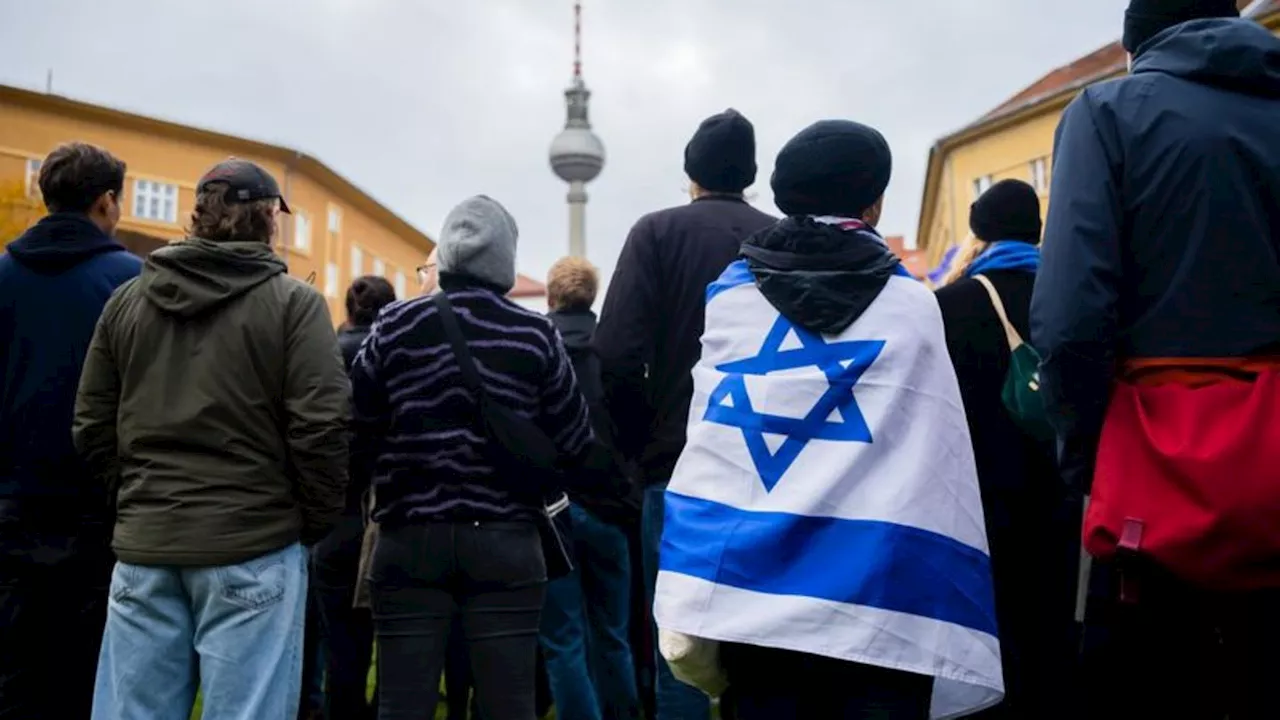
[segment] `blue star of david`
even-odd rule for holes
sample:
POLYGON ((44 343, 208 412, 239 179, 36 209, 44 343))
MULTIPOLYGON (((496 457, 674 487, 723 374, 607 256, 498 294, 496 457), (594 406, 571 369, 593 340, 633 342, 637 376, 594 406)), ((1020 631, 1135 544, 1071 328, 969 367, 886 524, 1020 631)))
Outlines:
POLYGON ((750 455, 767 492, 773 489, 812 439, 872 443, 872 437, 852 390, 864 372, 873 364, 885 345, 885 341, 855 341, 825 342, 820 336, 795 326, 780 315, 756 356, 721 364, 716 369, 727 374, 710 396, 704 420, 741 429, 750 455), (829 386, 804 418, 794 418, 755 412, 746 388, 745 375, 761 375, 803 367, 817 367, 826 375, 829 386), (765 440, 766 433, 785 437, 775 453, 770 450, 765 440), (789 333, 794 332, 802 347, 783 350, 782 345, 789 333), (840 418, 839 422, 829 419, 837 410, 840 418))

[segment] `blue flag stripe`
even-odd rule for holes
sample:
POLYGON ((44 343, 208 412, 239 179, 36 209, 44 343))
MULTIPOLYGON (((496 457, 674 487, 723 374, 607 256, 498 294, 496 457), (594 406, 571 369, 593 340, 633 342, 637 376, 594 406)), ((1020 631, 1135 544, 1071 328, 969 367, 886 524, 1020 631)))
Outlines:
POLYGON ((754 283, 754 278, 745 260, 736 260, 730 264, 718 279, 708 285, 706 292, 706 299, 708 303, 715 297, 721 293, 739 286, 754 283))
POLYGON ((665 495, 665 523, 659 568, 727 586, 768 594, 802 596, 905 613, 947 622, 990 634, 997 635, 989 557, 981 551, 935 532, 888 522, 749 511, 668 491, 665 495))

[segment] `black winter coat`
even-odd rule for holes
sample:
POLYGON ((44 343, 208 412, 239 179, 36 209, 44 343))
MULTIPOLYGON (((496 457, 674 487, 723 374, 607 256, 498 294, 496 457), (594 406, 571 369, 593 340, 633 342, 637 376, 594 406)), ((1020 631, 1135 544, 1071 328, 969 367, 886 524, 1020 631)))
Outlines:
MULTIPOLYGON (((975 452, 995 582, 996 602, 1007 693, 1005 701, 990 717, 1067 718, 1065 707, 1075 651, 1073 613, 1078 554, 1079 512, 1073 509, 1052 457, 1052 449, 1026 436, 1014 422, 1001 401, 1001 391, 1011 358, 1006 336, 985 289, 977 280, 964 278, 936 292, 944 321, 948 346, 957 375, 975 452)), ((986 274, 998 290, 1011 321, 1025 340, 1034 276, 1029 272, 1006 270, 986 274)))
POLYGON ((774 223, 775 219, 735 197, 706 196, 689 204, 653 213, 638 220, 622 249, 604 304, 594 342, 601 360, 604 389, 608 407, 618 431, 618 450, 638 463, 645 483, 666 483, 683 448, 693 386, 691 371, 701 354, 706 289, 738 256, 745 238, 774 223))

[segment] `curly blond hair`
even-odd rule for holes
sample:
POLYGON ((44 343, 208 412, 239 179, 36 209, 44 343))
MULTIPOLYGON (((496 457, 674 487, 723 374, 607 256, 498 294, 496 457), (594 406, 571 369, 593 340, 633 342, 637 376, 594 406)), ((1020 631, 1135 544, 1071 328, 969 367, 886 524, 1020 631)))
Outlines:
POLYGON ((598 271, 586 258, 574 257, 565 257, 555 263, 549 271, 547 281, 548 307, 553 311, 588 309, 594 304, 598 290, 599 282, 598 271))

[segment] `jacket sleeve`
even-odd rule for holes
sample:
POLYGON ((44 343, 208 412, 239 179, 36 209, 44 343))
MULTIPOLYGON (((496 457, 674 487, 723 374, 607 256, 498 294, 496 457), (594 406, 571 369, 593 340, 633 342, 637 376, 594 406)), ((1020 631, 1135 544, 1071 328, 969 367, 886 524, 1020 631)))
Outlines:
POLYGON ((310 544, 322 539, 334 525, 344 506, 349 460, 350 384, 344 372, 336 338, 325 302, 318 293, 308 288, 291 297, 286 340, 286 375, 284 393, 290 466, 296 483, 295 494, 302 507, 304 524, 303 542, 310 544))
POLYGON ((113 507, 119 483, 119 468, 117 419, 121 387, 117 364, 111 341, 112 328, 116 312, 116 300, 110 300, 99 317, 82 369, 76 399, 71 433, 74 445, 94 480, 107 495, 113 507))
POLYGON ((621 251, 609 287, 593 342, 601 363, 601 378, 605 401, 617 431, 616 448, 625 458, 637 458, 646 442, 653 411, 648 402, 646 390, 646 371, 651 361, 660 305, 656 286, 659 282, 651 220, 644 218, 633 227, 621 251))
POLYGON ((1042 248, 1042 265, 1036 280, 1031 307, 1032 343, 1042 357, 1041 381, 1051 422, 1057 431, 1061 467, 1065 479, 1076 489, 1088 493, 1092 478, 1094 459, 1113 380, 1118 318, 1118 291, 1122 277, 1121 234, 1124 220, 1120 186, 1122 153, 1115 135, 1087 90, 1066 109, 1056 134, 1051 201, 1042 248))

